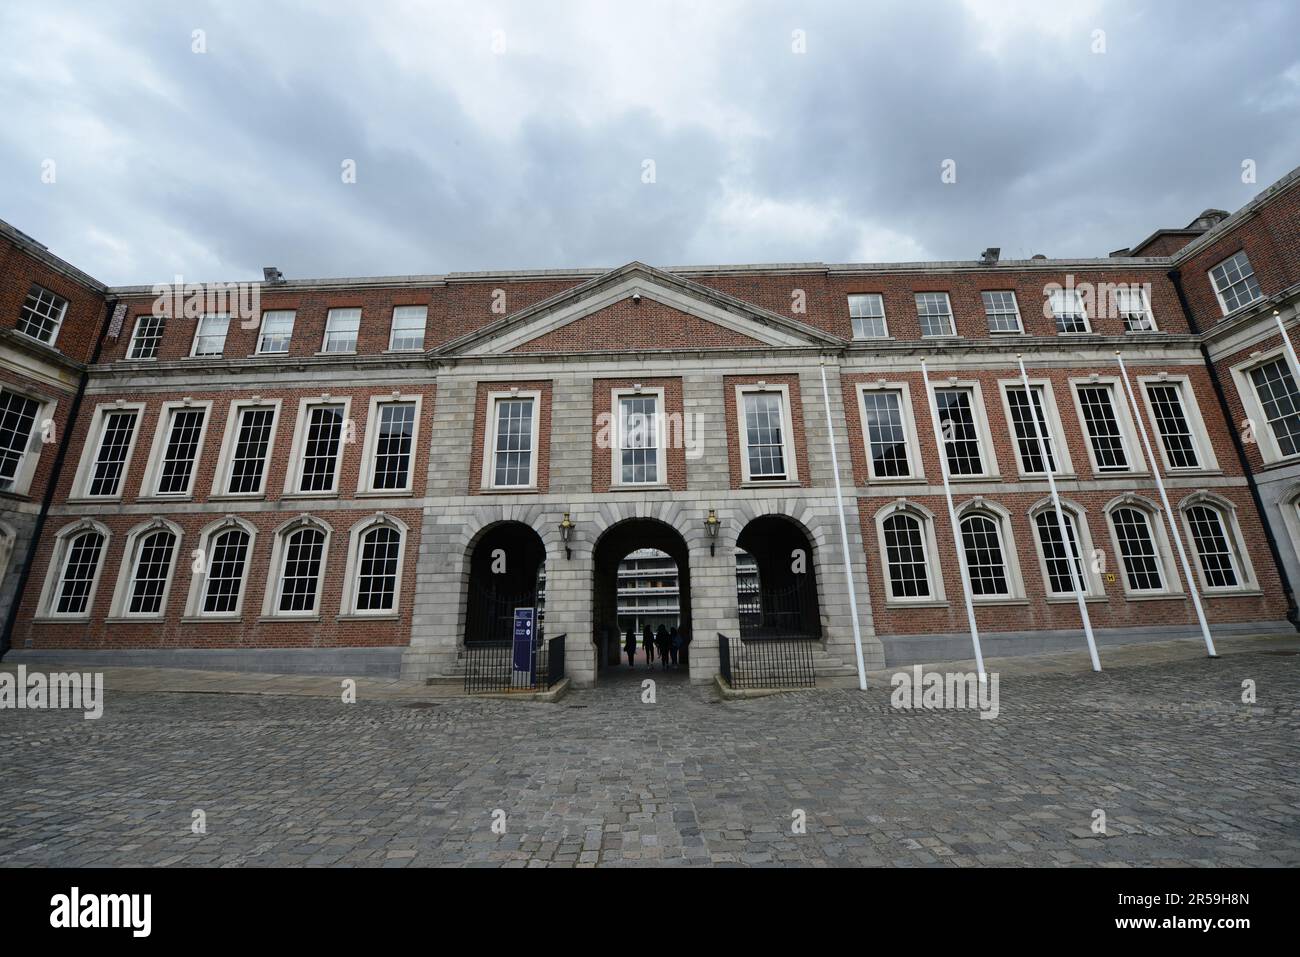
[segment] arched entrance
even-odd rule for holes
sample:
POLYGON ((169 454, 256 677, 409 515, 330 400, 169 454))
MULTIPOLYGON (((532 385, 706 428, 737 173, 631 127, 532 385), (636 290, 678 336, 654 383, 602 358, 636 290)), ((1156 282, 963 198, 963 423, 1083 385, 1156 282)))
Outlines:
POLYGON ((753 519, 742 530, 737 541, 737 596, 741 639, 817 639, 822 637, 813 547, 802 527, 793 520, 782 516, 768 515, 753 519))
POLYGON ((520 522, 507 521, 494 524, 481 533, 472 548, 466 610, 465 643, 512 641, 514 609, 522 607, 536 608, 537 635, 544 634, 545 578, 545 547, 538 533, 531 527, 520 522))
POLYGON ((674 623, 684 640, 685 650, 679 649, 676 673, 685 676, 689 671, 689 640, 693 639, 688 548, 682 536, 671 526, 657 519, 635 518, 622 521, 605 530, 595 544, 593 555, 593 641, 596 646, 597 674, 620 668, 627 672, 627 660, 623 650, 628 628, 639 628, 636 660, 640 668, 646 668, 643 646, 644 629, 648 624, 655 633, 661 623, 668 632, 674 623))

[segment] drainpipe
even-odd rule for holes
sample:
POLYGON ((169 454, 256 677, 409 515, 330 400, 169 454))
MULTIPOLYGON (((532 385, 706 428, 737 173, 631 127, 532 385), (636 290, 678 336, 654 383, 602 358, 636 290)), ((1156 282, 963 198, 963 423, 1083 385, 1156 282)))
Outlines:
MULTIPOLYGON (((1277 572, 1288 607, 1286 615, 1288 621, 1300 632, 1300 614, 1290 580, 1285 568, 1271 523, 1267 520, 1267 513, 1251 466, 1248 460, 1244 444, 1238 431, 1217 369, 1211 359, 1206 341, 1200 338, 1199 346, 1208 369, 1215 394, 1229 430, 1237 456, 1247 479, 1249 491, 1260 518, 1268 547, 1277 572)), ((1200 337, 1202 332, 1194 317, 1185 293, 1179 269, 1173 269, 1167 275, 1173 284, 1180 306, 1192 333, 1200 337)))
POLYGON ((0 660, 10 650, 13 632, 29 579, 36 552, 59 482, 72 434, 76 425, 89 377, 89 367, 97 363, 109 323, 117 305, 117 299, 108 299, 107 304, 91 360, 80 375, 77 388, 70 405, 65 427, 58 448, 47 485, 15 588, 14 595, 0 635, 0 660))

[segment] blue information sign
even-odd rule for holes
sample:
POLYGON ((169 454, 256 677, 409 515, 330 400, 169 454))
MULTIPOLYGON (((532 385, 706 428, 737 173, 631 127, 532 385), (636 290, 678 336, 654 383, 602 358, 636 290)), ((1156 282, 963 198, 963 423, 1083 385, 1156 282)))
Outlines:
POLYGON ((517 673, 527 674, 531 681, 534 665, 535 608, 516 608, 514 612, 513 629, 513 670, 517 673))

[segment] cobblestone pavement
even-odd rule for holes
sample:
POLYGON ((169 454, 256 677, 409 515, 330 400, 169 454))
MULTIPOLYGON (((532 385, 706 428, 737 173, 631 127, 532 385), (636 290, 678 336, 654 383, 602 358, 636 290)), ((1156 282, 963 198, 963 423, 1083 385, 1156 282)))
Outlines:
POLYGON ((1079 675, 1005 675, 1000 682, 1000 716, 984 721, 971 711, 891 710, 888 689, 812 691, 723 704, 711 689, 660 678, 656 704, 641 703, 639 675, 548 704, 497 700, 357 703, 283 696, 110 692, 102 720, 86 721, 79 712, 0 710, 0 865, 461 865, 520 866, 665 864, 816 865, 1300 865, 1300 656, 1254 652, 1079 675), (1240 703, 1246 678, 1257 684, 1257 704, 1240 703), (1106 812, 1106 836, 1091 831, 1096 808, 1106 812), (206 834, 191 833, 193 811, 206 814, 206 834), (791 833, 797 810, 806 813, 806 834, 791 833), (492 830, 496 811, 504 812, 505 834, 492 830))

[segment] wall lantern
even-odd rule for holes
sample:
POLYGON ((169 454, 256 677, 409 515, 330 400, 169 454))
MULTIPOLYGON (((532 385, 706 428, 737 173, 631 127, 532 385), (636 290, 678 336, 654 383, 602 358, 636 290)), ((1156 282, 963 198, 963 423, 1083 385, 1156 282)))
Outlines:
POLYGON ((710 507, 707 518, 703 521, 710 540, 710 554, 714 557, 716 541, 721 522, 717 517, 715 509, 710 507))
POLYGON ((562 540, 565 546, 566 560, 571 558, 570 544, 572 533, 577 524, 570 520, 570 512, 565 512, 558 526, 562 540))

